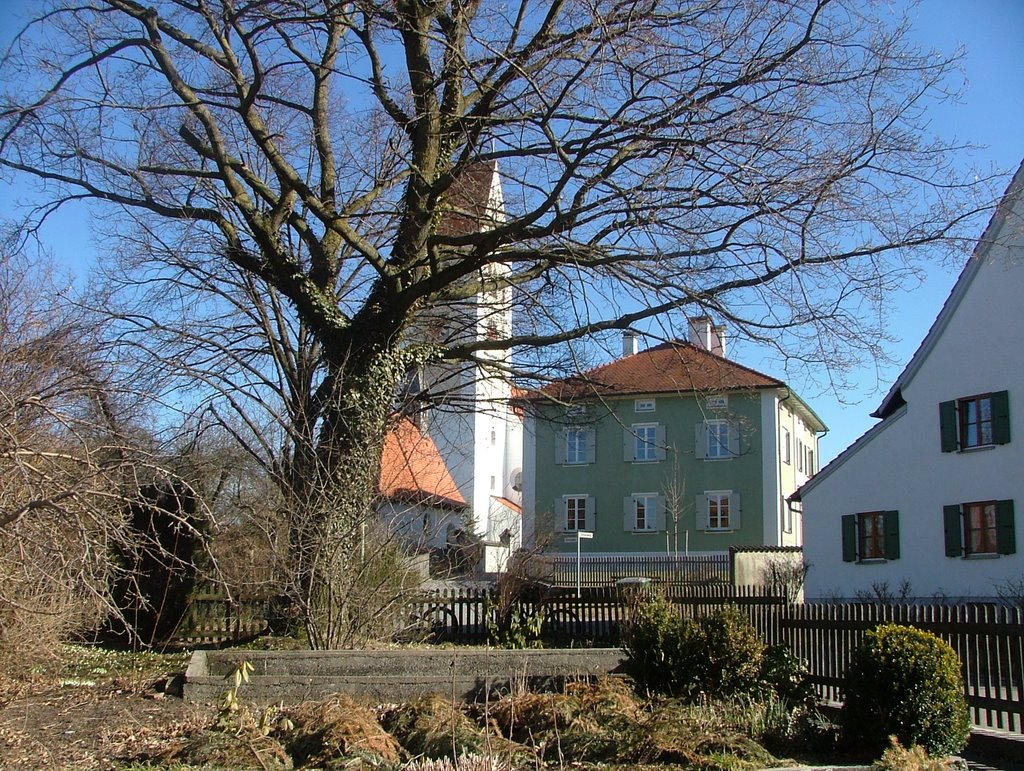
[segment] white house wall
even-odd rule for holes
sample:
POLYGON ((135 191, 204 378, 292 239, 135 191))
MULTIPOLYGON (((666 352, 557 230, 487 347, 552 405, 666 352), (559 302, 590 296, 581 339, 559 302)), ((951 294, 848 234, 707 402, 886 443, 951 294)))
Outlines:
POLYGON ((848 597, 882 586, 893 592, 906 580, 915 596, 991 597, 999 584, 1024 576, 1024 413, 1024 314, 1020 313, 1024 296, 1024 206, 1018 196, 1014 211, 985 235, 995 244, 991 249, 980 247, 973 260, 982 260, 976 272, 969 266, 952 294, 960 302, 939 319, 945 323, 915 357, 900 389, 906 405, 856 443, 803 492, 805 556, 811 564, 807 579, 807 598, 848 597), (1014 500, 1017 554, 968 558, 944 556, 943 506, 967 502, 1009 499, 1014 500), (943 454, 940 444, 939 403, 1003 390, 1009 391, 1010 443, 943 454), (842 562, 840 519, 841 515, 893 509, 899 511, 900 559, 869 564, 842 562))

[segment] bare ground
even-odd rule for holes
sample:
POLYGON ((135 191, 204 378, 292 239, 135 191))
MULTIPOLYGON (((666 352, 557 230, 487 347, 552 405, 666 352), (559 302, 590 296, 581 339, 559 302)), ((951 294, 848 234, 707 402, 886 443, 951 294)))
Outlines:
POLYGON ((63 769, 86 770, 115 768, 117 763, 158 751, 189 731, 212 721, 215 715, 213 708, 199 708, 184 703, 181 698, 162 693, 162 680, 147 683, 113 680, 106 682, 68 678, 37 677, 29 681, 6 681, 0 687, 0 769, 63 769))

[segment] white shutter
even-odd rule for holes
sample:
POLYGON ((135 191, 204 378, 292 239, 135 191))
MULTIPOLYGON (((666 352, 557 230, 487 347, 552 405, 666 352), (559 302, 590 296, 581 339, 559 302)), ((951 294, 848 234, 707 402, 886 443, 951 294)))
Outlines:
POLYGON ((696 495, 695 507, 698 529, 705 530, 709 530, 709 502, 706 495, 696 495))
POLYGON ((666 459, 667 437, 666 428, 663 424, 656 427, 656 456, 659 461, 663 461, 666 459))
POLYGON ((586 463, 592 463, 596 462, 596 433, 594 428, 590 428, 586 430, 586 463))
POLYGON ((696 424, 695 431, 695 457, 698 459, 706 459, 707 455, 707 430, 705 422, 696 424))
POLYGON ((625 462, 633 462, 635 458, 636 437, 632 430, 627 428, 623 430, 623 457, 625 462))
POLYGON ((585 499, 585 531, 594 532, 596 527, 595 508, 595 498, 588 495, 585 499))
POLYGON ((728 496, 730 521, 730 529, 737 530, 741 527, 741 502, 739 493, 733 493, 728 496))
POLYGON ((653 523, 653 529, 660 531, 666 530, 665 496, 659 494, 656 499, 655 513, 653 523))
POLYGON ((736 456, 740 455, 740 435, 739 426, 731 421, 728 425, 728 450, 731 455, 736 456))
POLYGON ((559 428, 555 432, 554 450, 555 454, 555 465, 564 465, 567 461, 567 444, 566 429, 559 428))
POLYGON ((623 527, 624 531, 629 532, 635 531, 636 523, 635 502, 633 497, 628 496, 623 499, 623 527))
POLYGON ((567 529, 567 503, 565 498, 557 498, 554 505, 555 530, 559 532, 565 532, 567 529))

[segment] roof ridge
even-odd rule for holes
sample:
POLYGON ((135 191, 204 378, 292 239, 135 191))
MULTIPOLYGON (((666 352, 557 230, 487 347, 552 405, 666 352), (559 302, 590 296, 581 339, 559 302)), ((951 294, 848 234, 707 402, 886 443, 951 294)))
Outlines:
POLYGON ((678 339, 673 339, 649 347, 628 356, 618 358, 592 368, 578 375, 571 376, 564 380, 571 380, 580 377, 585 377, 599 370, 614 366, 633 358, 657 351, 686 348, 711 359, 745 371, 774 382, 777 386, 786 386, 785 382, 757 370, 749 366, 710 351, 689 341, 678 339))

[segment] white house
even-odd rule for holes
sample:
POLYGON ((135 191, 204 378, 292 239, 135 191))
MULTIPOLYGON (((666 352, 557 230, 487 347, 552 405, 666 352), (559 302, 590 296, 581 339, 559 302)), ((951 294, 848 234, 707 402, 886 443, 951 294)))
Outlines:
POLYGON ((1015 521, 1024 508, 1024 168, 1022 164, 930 331, 873 416, 881 420, 799 490, 793 498, 803 508, 805 561, 809 564, 805 590, 808 600, 896 591, 907 581, 912 597, 990 598, 1008 583, 1024 577, 1024 560, 1015 521))

